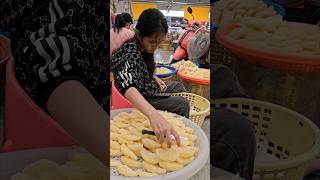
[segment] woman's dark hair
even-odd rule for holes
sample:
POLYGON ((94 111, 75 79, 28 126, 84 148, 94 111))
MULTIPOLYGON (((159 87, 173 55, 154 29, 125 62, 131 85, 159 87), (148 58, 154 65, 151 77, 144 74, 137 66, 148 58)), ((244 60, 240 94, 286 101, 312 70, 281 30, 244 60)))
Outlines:
MULTIPOLYGON (((140 38, 153 36, 155 34, 167 34, 168 30, 168 26, 165 17, 162 13, 162 12, 157 9, 153 8, 151 8, 143 11, 139 17, 136 27, 136 30, 138 30, 140 38)), ((153 53, 147 53, 145 50, 142 54, 145 62, 147 64, 148 70, 152 77, 155 70, 155 65, 153 53)), ((134 39, 138 40, 136 36, 138 34, 136 34, 134 39)))
POLYGON ((114 30, 115 32, 119 32, 121 28, 125 27, 127 23, 131 23, 132 25, 133 21, 131 15, 127 13, 120 13, 122 14, 118 14, 116 17, 115 21, 114 30))

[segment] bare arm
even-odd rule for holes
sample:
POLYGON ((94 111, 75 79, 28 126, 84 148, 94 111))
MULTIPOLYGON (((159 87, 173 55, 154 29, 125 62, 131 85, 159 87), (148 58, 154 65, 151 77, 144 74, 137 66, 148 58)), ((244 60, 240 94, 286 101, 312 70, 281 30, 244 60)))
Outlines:
POLYGON ((135 87, 131 87, 126 91, 125 96, 131 103, 145 115, 148 117, 150 117, 154 112, 155 114, 156 110, 152 105, 148 103, 145 99, 135 87))
POLYGON ((108 159, 108 153, 107 145, 108 141, 107 136, 107 125, 109 125, 108 121, 108 117, 107 113, 103 110, 90 93, 80 82, 72 80, 64 82, 55 89, 50 96, 47 102, 47 108, 55 120, 76 140, 79 144, 85 148, 91 153, 98 159, 107 165, 108 159))

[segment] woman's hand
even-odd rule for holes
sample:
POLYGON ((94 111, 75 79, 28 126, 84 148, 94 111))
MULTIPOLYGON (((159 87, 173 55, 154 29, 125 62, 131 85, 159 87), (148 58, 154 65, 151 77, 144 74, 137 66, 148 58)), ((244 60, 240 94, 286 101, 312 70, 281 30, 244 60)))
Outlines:
POLYGON ((169 147, 172 141, 171 136, 173 135, 178 145, 180 145, 180 138, 178 134, 168 121, 147 101, 145 99, 135 87, 129 87, 125 93, 125 96, 134 106, 136 108, 144 114, 149 119, 151 127, 152 127, 157 137, 160 141, 160 143, 166 142, 169 145, 169 147))
POLYGON ((154 79, 156 83, 159 87, 161 91, 161 92, 165 92, 167 90, 167 86, 164 81, 163 81, 159 78, 156 76, 154 76, 154 79))
POLYGON ((169 145, 170 148, 172 140, 171 138, 172 134, 174 136, 177 143, 180 147, 180 138, 178 134, 173 127, 158 111, 155 111, 151 113, 148 118, 149 118, 150 123, 157 137, 160 141, 161 145, 164 141, 165 142, 169 145))

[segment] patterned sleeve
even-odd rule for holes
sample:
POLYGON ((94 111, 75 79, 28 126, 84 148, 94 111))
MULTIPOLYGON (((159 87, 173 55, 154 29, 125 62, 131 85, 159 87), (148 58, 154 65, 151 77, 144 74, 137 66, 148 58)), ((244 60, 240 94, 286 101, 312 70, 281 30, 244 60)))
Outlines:
POLYGON ((134 45, 129 43, 123 46, 118 50, 112 54, 111 61, 111 70, 114 74, 115 84, 116 88, 124 95, 127 89, 131 87, 136 87, 138 90, 138 85, 141 74, 139 68, 140 67, 141 67, 139 63, 139 59, 141 59, 141 55, 137 49, 138 48, 134 45))
POLYGON ((80 13, 81 7, 74 7, 61 0, 52 0, 48 5, 49 17, 49 21, 42 27, 30 33, 29 40, 24 47, 23 54, 30 57, 37 57, 39 65, 37 69, 38 78, 43 83, 45 83, 60 76, 66 72, 72 70, 75 64, 72 62, 80 56, 88 54, 91 48, 87 48, 87 43, 81 39, 81 33, 77 28, 76 23, 81 23, 81 21, 77 22, 76 17, 80 18, 84 16, 80 13))
MULTIPOLYGON (((107 49, 103 43, 107 17, 104 12, 106 7, 103 1, 91 1, 51 0, 34 0, 32 1, 8 0, 1 4, 3 9, 7 5, 10 12, 17 11, 16 16, 11 18, 5 14, 1 20, 1 25, 10 26, 10 30, 13 31, 13 53, 16 59, 16 72, 18 80, 28 93, 38 104, 46 109, 46 102, 52 91, 63 82, 69 80, 76 80, 80 82, 90 90, 97 91, 97 87, 103 84, 107 84, 106 69, 108 54, 107 49)), ((96 96, 96 100, 101 98, 96 96)))

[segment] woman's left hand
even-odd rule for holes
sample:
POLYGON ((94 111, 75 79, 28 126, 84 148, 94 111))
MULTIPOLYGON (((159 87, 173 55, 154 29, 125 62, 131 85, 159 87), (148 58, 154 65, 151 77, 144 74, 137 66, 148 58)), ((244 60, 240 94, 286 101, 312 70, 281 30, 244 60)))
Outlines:
POLYGON ((155 81, 157 85, 158 85, 161 91, 161 92, 165 92, 167 90, 167 86, 164 81, 163 81, 159 78, 156 76, 154 76, 155 81))

